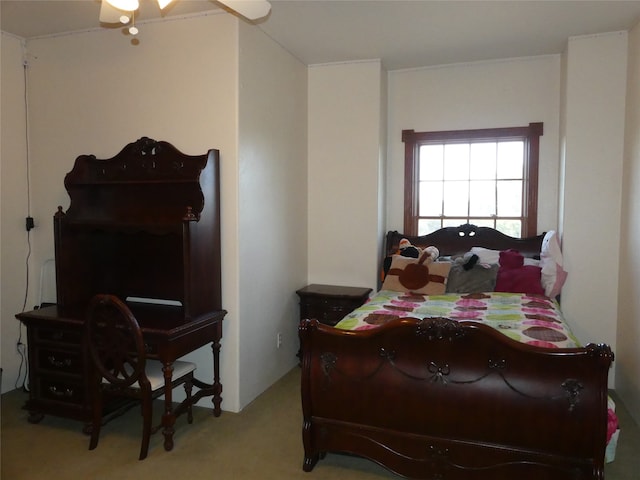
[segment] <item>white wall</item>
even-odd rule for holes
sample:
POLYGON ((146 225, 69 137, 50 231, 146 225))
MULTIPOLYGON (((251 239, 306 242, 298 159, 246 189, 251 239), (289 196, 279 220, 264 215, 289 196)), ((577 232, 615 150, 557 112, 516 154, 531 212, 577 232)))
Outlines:
MULTIPOLYGON (((377 256, 378 262, 376 272, 380 272, 382 268, 382 262, 385 245, 385 235, 388 230, 386 214, 388 197, 387 192, 388 138, 388 71, 380 70, 380 96, 381 100, 380 105, 381 112, 380 131, 379 161, 378 196, 378 247, 377 256)), ((377 281, 382 281, 378 273, 377 281)), ((379 287, 377 284, 375 290, 379 287)))
POLYGON ((618 299, 619 308, 616 343, 616 374, 615 389, 636 421, 640 425, 640 356, 637 349, 640 344, 640 297, 637 293, 637 287, 640 283, 640 253, 637 240, 640 236, 640 24, 629 33, 629 45, 626 110, 625 149, 623 171, 622 207, 620 255, 620 269, 618 299))
POLYGON ((401 140, 401 130, 430 131, 525 126, 532 122, 544 122, 544 134, 540 139, 538 222, 539 232, 557 228, 558 172, 559 166, 558 143, 558 129, 560 101, 560 55, 553 55, 464 64, 447 65, 438 67, 394 71, 389 73, 389 109, 387 189, 388 194, 387 211, 388 230, 403 231, 404 193, 404 145, 401 140))
MULTIPOLYGON (((176 21, 140 25, 140 44, 134 47, 120 31, 102 29, 94 31, 36 39, 28 41, 32 211, 36 224, 32 237, 31 277, 35 278, 44 260, 53 257, 52 217, 58 204, 67 209, 69 202, 62 180, 79 154, 93 153, 100 158, 112 157, 127 143, 144 136, 168 141, 187 154, 201 154, 214 147, 221 151, 223 278, 223 305, 229 312, 224 329, 221 369, 225 395, 222 408, 236 410, 240 407, 237 373, 238 331, 228 327, 238 320, 237 257, 231 254, 236 243, 237 219, 237 19, 227 13, 176 21)), ((205 347, 194 354, 202 379, 212 378, 211 348, 205 347)), ((28 305, 33 306, 39 293, 36 282, 31 282, 28 305)), ((23 185, 25 179, 17 177, 9 180, 23 185)), ((3 327, 14 320, 3 316, 3 327)), ((9 273, 3 266, 3 283, 9 273)), ((24 282, 19 282, 19 289, 25 289, 24 282)))
POLYGON ((377 288, 377 264, 371 260, 378 258, 382 229, 379 209, 381 165, 380 146, 384 144, 380 126, 383 121, 381 64, 378 60, 343 64, 316 65, 309 67, 308 200, 309 215, 308 234, 308 259, 309 283, 320 283, 377 288))
MULTIPOLYGON (((105 29, 36 39, 28 41, 32 212, 37 226, 32 232, 31 277, 35 277, 44 261, 53 257, 52 218, 59 204, 66 209, 70 203, 62 182, 78 155, 91 153, 102 159, 116 155, 124 145, 143 136, 168 141, 186 154, 201 154, 214 147, 221 151, 222 286, 223 307, 229 312, 224 322, 221 355, 221 379, 224 387, 222 409, 238 411, 296 364, 298 304, 294 291, 306 282, 307 170, 306 166, 307 68, 256 28, 225 12, 171 21, 140 24, 139 45, 134 45, 118 30, 105 29), (283 347, 277 351, 275 339, 277 331, 283 332, 283 347)), ((2 128, 3 168, 3 186, 3 226, 3 243, 2 294, 12 300, 3 304, 3 351, 14 351, 17 326, 14 316, 24 295, 24 219, 27 214, 23 207, 5 217, 5 205, 24 206, 24 154, 19 141, 24 135, 24 114, 20 117, 22 58, 19 41, 3 45, 2 74, 9 79, 3 86, 3 115, 10 112, 16 121, 2 128)), ((198 364, 198 376, 204 380, 212 379, 211 350, 209 345, 187 356, 198 364)), ((28 309, 38 302, 38 282, 30 282, 28 309)), ((17 370, 13 357, 6 384, 10 390, 11 374, 17 370)), ((184 395, 177 390, 176 400, 184 395)))
MULTIPOLYGON (((560 220, 565 268, 570 273, 562 295, 563 311, 574 332, 582 343, 605 342, 616 351, 616 324, 618 308, 618 280, 620 264, 621 199, 626 89, 627 33, 617 32, 609 34, 571 38, 568 43, 566 58, 566 94, 564 107, 566 122, 563 141, 564 149, 563 217, 560 220)), ((610 376, 610 382, 614 381, 616 362, 610 376)))
POLYGON ((296 292, 306 282, 307 244, 307 161, 306 156, 307 134, 307 67, 266 37, 262 30, 240 22, 239 150, 239 228, 237 234, 239 261, 239 308, 237 320, 240 340, 239 353, 240 402, 243 407, 298 363, 296 355, 299 345, 297 333, 299 314, 296 292), (276 334, 282 333, 282 347, 277 349, 276 334))
MULTIPOLYGON (((22 310, 27 282, 28 235, 25 229, 25 218, 28 214, 26 143, 24 128, 25 123, 23 51, 20 39, 3 33, 0 39, 1 49, 0 110, 1 114, 0 123, 0 209, 0 316, 1 360, 0 365, 3 369, 2 393, 15 388, 21 361, 16 348, 21 328, 14 315, 22 310)), ((32 288, 38 284, 38 279, 32 275, 30 281, 32 288)), ((26 332, 22 328, 23 342, 26 342, 26 332)), ((21 386, 24 375, 22 375, 17 386, 21 386)))

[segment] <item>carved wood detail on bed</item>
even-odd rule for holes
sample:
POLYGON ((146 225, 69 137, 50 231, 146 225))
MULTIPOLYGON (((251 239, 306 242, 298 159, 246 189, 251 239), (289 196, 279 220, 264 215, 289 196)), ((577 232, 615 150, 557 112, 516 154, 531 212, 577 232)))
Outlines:
POLYGON ((300 331, 304 355, 302 364, 303 436, 305 451, 304 469, 309 472, 326 451, 339 451, 367 457, 401 475, 411 478, 467 479, 534 478, 603 478, 606 428, 607 373, 614 356, 606 345, 590 345, 586 348, 557 350, 532 347, 507 338, 490 327, 472 322, 461 323, 441 318, 419 320, 405 318, 358 334, 334 329, 310 320, 301 323, 300 331))

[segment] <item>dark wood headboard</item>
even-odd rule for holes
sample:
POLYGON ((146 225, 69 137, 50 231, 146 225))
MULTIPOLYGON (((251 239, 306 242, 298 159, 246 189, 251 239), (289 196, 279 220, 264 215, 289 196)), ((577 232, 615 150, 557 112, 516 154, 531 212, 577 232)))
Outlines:
POLYGON ((396 231, 387 232, 386 243, 386 256, 396 253, 399 247, 399 243, 404 237, 414 245, 423 248, 430 246, 436 246, 439 250, 441 256, 458 255, 468 252, 471 247, 478 246, 498 250, 517 249, 524 257, 539 258, 544 234, 526 238, 514 238, 488 227, 480 227, 470 224, 466 224, 456 227, 445 227, 425 236, 412 236, 404 235, 396 231))

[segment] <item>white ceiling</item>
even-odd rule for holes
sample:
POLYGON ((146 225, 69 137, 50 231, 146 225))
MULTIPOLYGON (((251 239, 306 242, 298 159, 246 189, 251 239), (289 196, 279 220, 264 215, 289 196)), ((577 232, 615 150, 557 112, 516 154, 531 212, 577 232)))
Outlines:
MULTIPOLYGON (((271 0, 272 8, 270 15, 255 25, 307 65, 324 63, 379 59, 388 70, 504 58, 561 53, 568 37, 630 29, 640 20, 640 1, 590 0, 583 1, 537 0, 484 1, 430 0, 271 0)), ((2 30, 25 38, 101 27, 98 21, 101 0, 0 0, 2 30)), ((178 0, 166 15, 190 15, 199 12, 220 11, 220 6, 213 0, 178 0)), ((160 11, 152 0, 142 0, 137 23, 159 16, 160 11)))

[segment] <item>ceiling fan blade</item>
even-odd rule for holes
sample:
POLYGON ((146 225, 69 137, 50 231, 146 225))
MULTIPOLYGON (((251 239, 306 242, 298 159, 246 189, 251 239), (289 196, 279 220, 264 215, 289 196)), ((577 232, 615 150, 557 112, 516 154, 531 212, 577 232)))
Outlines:
POLYGON ((114 7, 109 3, 105 0, 101 0, 101 5, 99 19, 100 22, 110 24, 120 23, 120 17, 122 16, 123 12, 114 7))
POLYGON ((174 0, 157 0, 158 5, 161 10, 162 10, 172 2, 174 0))
POLYGON ((264 17, 270 13, 271 5, 267 0, 217 0, 222 4, 233 10, 244 17, 250 20, 256 20, 264 17))

